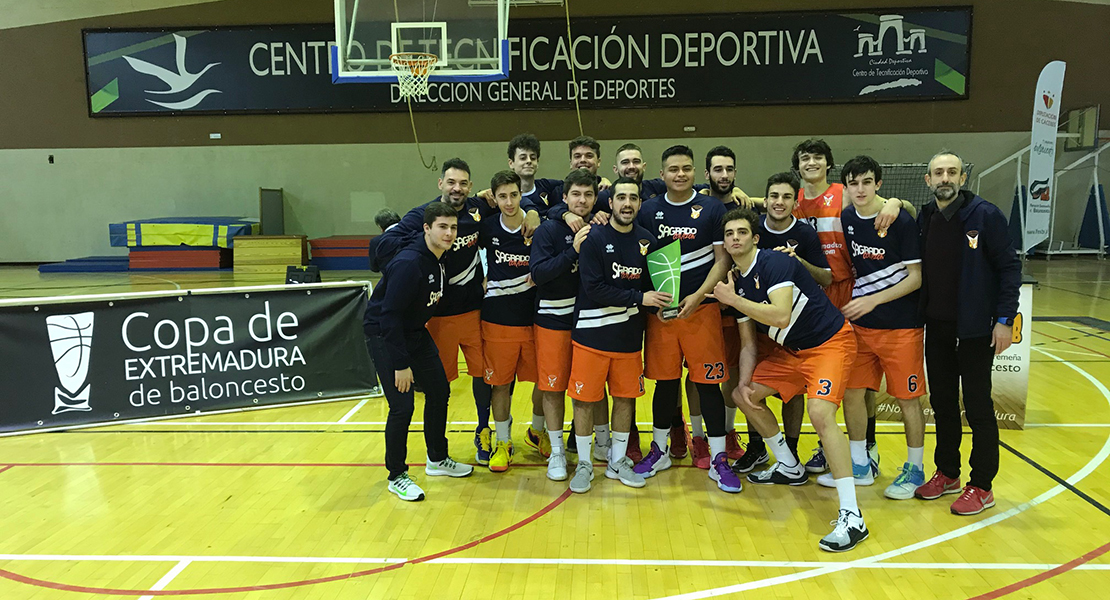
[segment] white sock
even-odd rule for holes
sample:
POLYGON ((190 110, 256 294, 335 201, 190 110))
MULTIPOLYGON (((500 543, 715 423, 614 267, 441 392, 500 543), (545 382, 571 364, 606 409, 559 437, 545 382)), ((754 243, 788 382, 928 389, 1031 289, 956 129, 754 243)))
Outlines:
POLYGON ((597 441, 600 446, 608 446, 610 443, 610 432, 609 425, 594 426, 594 431, 597 438, 597 441))
POLYGON ((923 471, 923 465, 924 447, 908 447, 908 457, 907 462, 911 463, 919 468, 923 471))
POLYGON ((500 421, 495 420, 496 442, 511 442, 511 418, 510 420, 500 421))
POLYGON ((838 494, 841 509, 849 510, 857 514, 861 514, 857 504, 856 493, 854 478, 850 476, 834 480, 838 494))
POLYGON ((849 440, 850 451, 852 462, 859 465, 869 465, 870 461, 866 446, 866 440, 854 441, 856 440, 849 440))
POLYGON ((575 435, 578 450, 579 462, 591 463, 593 436, 589 435, 583 436, 575 435))
POLYGON ((691 415, 691 424, 693 432, 693 437, 705 437, 705 433, 703 427, 703 417, 700 415, 695 416, 691 415))
POLYGON ((619 460, 625 457, 627 451, 630 434, 629 432, 612 432, 612 447, 609 460, 609 464, 615 467, 619 460))
POLYGON ((726 431, 731 431, 735 429, 735 419, 738 408, 727 406, 725 408, 725 425, 726 431))
POLYGON ((557 431, 548 431, 552 454, 564 454, 563 430, 559 430, 557 431))
POLYGON ((711 460, 715 459, 718 454, 726 451, 726 437, 722 436, 718 437, 714 436, 710 436, 708 439, 708 444, 710 448, 710 454, 711 460))
POLYGON ((531 426, 533 430, 538 432, 545 430, 545 416, 541 414, 540 415, 532 414, 532 422, 531 426))
POLYGON ((800 466, 792 453, 786 443, 784 436, 781 431, 771 438, 765 438, 765 443, 771 450, 777 461, 789 469, 795 470, 800 466))
POLYGON ((669 429, 661 429, 653 427, 652 439, 662 452, 667 450, 667 446, 669 434, 669 429))

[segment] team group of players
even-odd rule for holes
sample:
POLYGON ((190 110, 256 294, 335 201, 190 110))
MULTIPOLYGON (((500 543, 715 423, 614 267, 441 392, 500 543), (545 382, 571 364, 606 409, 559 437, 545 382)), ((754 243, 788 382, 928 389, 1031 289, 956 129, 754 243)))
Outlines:
POLYGON ((899 401, 905 427, 907 459, 884 493, 890 499, 937 498, 924 477, 924 418, 918 398, 925 393, 924 338, 916 294, 922 280, 919 228, 908 204, 879 196, 882 168, 872 157, 857 156, 841 167, 842 183, 828 182, 833 152, 823 140, 806 140, 793 149, 791 169, 768 178, 764 198, 750 198, 735 186, 736 154, 720 145, 705 156, 704 184, 696 186, 695 156, 687 146, 673 146, 662 153, 659 179, 645 179, 646 163, 638 145, 625 143, 616 153, 614 182, 597 176, 601 148, 593 138, 579 137, 569 143, 571 171, 564 180, 536 179, 541 147, 536 137, 523 133, 508 144, 509 169, 493 175, 489 188, 473 195, 470 168, 459 158, 443 163, 439 198, 413 209, 383 234, 375 257, 385 268, 366 310, 365 332, 390 405, 386 431, 389 489, 404 500, 423 500, 424 492, 407 474, 404 449, 413 410, 413 379, 424 391, 428 476, 468 476, 474 468, 449 458, 445 434, 447 401, 462 350, 478 413, 476 461, 497 473, 509 470, 514 454, 509 403, 516 382, 534 382, 532 419, 525 440, 548 458, 548 478, 569 481, 572 492, 587 493, 594 477, 592 458, 605 463, 605 476, 637 489, 689 451, 722 492, 740 493, 742 475, 755 484, 802 485, 816 471, 818 484, 837 489, 840 507, 834 529, 818 543, 826 551, 848 551, 868 536, 854 486, 874 484, 878 457, 869 448, 868 394, 886 377, 888 392, 899 401), (647 255, 678 240, 681 274, 677 297, 652 289, 647 255), (635 428, 635 399, 645 394, 644 377, 654 381, 652 440, 643 455, 635 428), (822 445, 805 465, 796 452, 804 405, 822 445), (740 449, 734 423, 737 408, 745 414, 751 439, 746 452, 740 449), (684 368, 694 436, 690 439, 680 404, 684 368), (784 435, 764 399, 773 396, 783 399, 784 435), (565 394, 573 399, 572 434, 564 444, 565 394), (847 439, 835 421, 843 403, 847 439), (777 461, 765 471, 754 468, 769 461, 768 448, 777 461), (662 317, 672 305, 678 316, 662 317))

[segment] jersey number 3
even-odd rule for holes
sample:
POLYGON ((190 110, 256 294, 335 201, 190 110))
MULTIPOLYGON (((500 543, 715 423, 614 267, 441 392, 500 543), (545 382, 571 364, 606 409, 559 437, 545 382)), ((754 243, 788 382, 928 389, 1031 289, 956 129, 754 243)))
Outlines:
POLYGON ((832 381, 828 379, 819 379, 819 388, 816 395, 821 396, 828 396, 831 392, 832 381))
POLYGON ((708 381, 718 381, 723 379, 725 371, 723 362, 717 362, 715 363, 703 363, 703 367, 706 371, 705 378, 708 381))

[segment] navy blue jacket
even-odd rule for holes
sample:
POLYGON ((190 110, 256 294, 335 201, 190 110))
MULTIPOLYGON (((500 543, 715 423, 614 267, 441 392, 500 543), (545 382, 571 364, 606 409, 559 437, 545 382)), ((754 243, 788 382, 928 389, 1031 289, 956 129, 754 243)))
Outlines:
POLYGON ((443 296, 446 279, 443 264, 428 248, 422 236, 402 249, 385 265, 382 277, 370 298, 364 316, 364 332, 368 335, 377 335, 383 337, 395 370, 402 370, 411 366, 408 341, 419 337, 443 296))
MULTIPOLYGON (((970 242, 962 248, 962 265, 957 298, 951 300, 957 303, 957 335, 960 339, 990 336, 998 317, 1013 319, 1017 315, 1022 274, 1021 264, 1009 235, 1007 221, 999 208, 966 190, 961 190, 965 203, 958 213, 965 233, 978 231, 975 247, 970 242)), ((917 219, 921 232, 921 249, 926 248, 931 218, 940 210, 934 200, 923 207, 917 219)), ((928 301, 928 286, 924 279, 926 270, 922 269, 923 282, 920 291, 920 309, 922 316, 928 301)))
POLYGON ((530 258, 530 272, 537 289, 535 324, 548 329, 565 331, 573 328, 573 310, 579 286, 578 263, 578 253, 573 246, 574 233, 564 221, 548 220, 541 224, 533 236, 530 258))

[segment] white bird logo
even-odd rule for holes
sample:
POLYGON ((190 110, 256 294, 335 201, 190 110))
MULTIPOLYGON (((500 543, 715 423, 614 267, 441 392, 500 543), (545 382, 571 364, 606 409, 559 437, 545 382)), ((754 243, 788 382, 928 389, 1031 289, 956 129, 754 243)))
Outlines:
MULTIPOLYGON (((176 73, 146 61, 127 56, 123 57, 135 71, 158 78, 170 88, 166 90, 144 90, 147 94, 174 94, 188 90, 210 69, 222 63, 210 63, 197 73, 190 73, 185 65, 187 44, 186 38, 175 33, 174 37, 176 50, 176 73)), ((215 89, 206 89, 186 100, 179 102, 159 102, 148 99, 153 104, 174 110, 181 110, 194 107, 210 94, 222 92, 215 89)))

